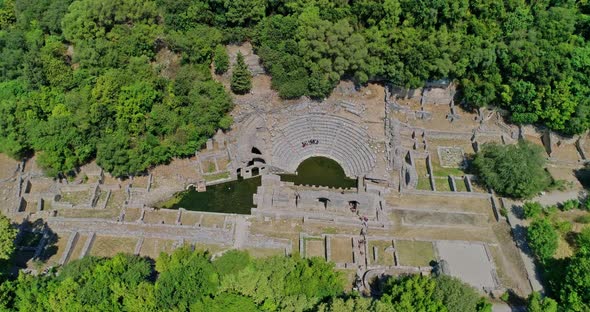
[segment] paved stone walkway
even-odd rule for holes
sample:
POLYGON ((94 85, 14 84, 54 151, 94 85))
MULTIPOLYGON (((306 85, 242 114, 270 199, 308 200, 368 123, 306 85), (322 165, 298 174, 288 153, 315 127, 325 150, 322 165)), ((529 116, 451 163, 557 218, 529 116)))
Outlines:
POLYGON ((245 217, 243 216, 236 216, 236 220, 233 240, 234 242, 233 244, 234 248, 238 249, 242 249, 244 246, 246 242, 249 235, 249 228, 248 223, 245 217))
POLYGON ((47 218, 47 223, 50 229, 56 229, 60 231, 67 231, 83 233, 90 233, 94 232, 97 235, 120 236, 125 237, 148 237, 177 240, 196 241, 202 241, 214 244, 233 245, 233 236, 230 230, 222 229, 170 225, 150 224, 146 224, 127 222, 117 222, 101 220, 83 219, 47 218))
POLYGON ((534 260, 531 256, 531 252, 526 239, 526 228, 523 221, 514 215, 513 209, 508 209, 508 213, 507 215, 509 223, 512 229, 514 239, 517 245, 523 261, 531 287, 532 287, 533 291, 538 291, 543 292, 544 290, 543 286, 540 280, 540 273, 537 269, 535 265, 534 260))

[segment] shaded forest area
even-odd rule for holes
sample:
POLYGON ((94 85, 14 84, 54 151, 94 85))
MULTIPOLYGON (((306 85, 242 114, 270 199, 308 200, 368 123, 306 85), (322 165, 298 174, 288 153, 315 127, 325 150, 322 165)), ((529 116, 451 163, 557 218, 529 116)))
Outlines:
POLYGON ((213 59, 227 61, 219 44, 251 41, 272 79, 272 85, 284 99, 306 95, 318 99, 327 96, 341 79, 351 79, 361 85, 369 81, 380 81, 413 88, 422 86, 427 80, 448 78, 458 82, 465 108, 471 109, 488 105, 499 106, 509 111, 511 122, 540 124, 565 134, 581 133, 590 127, 590 5, 587 1, 549 0, 349 0, 160 0, 150 1, 128 0, 0 0, 0 151, 19 158, 37 151, 39 163, 52 175, 64 173, 94 158, 106 170, 117 176, 134 174, 174 157, 191 155, 216 129, 230 127, 231 98, 222 86, 211 78, 210 66, 213 59), (171 72, 159 56, 169 50, 181 56, 179 68, 171 72))

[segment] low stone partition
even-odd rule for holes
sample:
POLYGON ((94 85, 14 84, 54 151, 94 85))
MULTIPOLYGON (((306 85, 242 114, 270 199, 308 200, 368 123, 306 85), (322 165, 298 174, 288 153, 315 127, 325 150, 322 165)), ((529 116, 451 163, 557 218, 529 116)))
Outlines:
POLYGON ((144 237, 140 237, 138 240, 134 249, 134 253, 135 255, 139 255, 142 246, 144 241, 144 237))
POLYGON ((466 198, 490 198, 491 194, 487 193, 469 192, 447 192, 433 191, 413 190, 405 189, 401 192, 406 194, 421 195, 429 195, 452 196, 458 196, 466 198))
POLYGON ((431 130, 425 129, 427 130, 423 130, 428 138, 439 139, 447 139, 462 140, 471 141, 471 139, 473 135, 473 133, 469 132, 455 132, 449 131, 431 130))
POLYGON ((64 265, 69 259, 74 246, 76 244, 79 237, 79 233, 77 232, 73 232, 70 236, 67 243, 64 251, 59 261, 59 265, 64 265))
MULTIPOLYGON (((303 220, 304 223, 319 223, 324 224, 328 223, 336 225, 351 226, 363 226, 363 223, 357 217, 347 217, 330 215, 325 213, 317 213, 301 211, 277 210, 260 210, 253 207, 251 211, 253 216, 270 217, 277 219, 298 219, 303 220)), ((368 228, 379 229, 387 229, 394 226, 393 222, 385 221, 377 221, 371 220, 367 222, 368 228)))
POLYGON ((94 232, 90 234, 85 242, 85 243, 80 254, 80 259, 87 255, 93 244, 96 236, 94 232))
POLYGON ((97 182, 93 190, 92 195, 90 199, 89 206, 93 208, 96 207, 97 202, 99 198, 101 191, 97 182))
POLYGON ((433 169, 431 161, 431 157, 430 155, 426 157, 427 167, 427 171, 429 175, 429 179, 431 186, 432 190, 436 192, 436 184, 434 178, 433 169))

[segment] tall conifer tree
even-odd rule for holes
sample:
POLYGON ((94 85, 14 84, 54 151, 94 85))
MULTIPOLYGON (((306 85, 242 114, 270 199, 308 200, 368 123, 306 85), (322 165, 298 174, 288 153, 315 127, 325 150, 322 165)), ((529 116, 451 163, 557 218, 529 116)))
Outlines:
POLYGON ((236 62, 233 69, 231 81, 231 89, 234 93, 239 94, 244 94, 250 91, 251 87, 251 80, 252 76, 246 64, 245 64, 243 55, 238 51, 236 62))

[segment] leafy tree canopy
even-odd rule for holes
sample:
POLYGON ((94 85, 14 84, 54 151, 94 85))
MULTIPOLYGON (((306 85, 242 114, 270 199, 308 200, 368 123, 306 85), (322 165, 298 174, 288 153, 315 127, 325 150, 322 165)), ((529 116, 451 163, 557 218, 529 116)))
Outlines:
POLYGON ((557 249, 558 245, 558 235, 555 229, 549 220, 545 219, 540 219, 532 222, 531 224, 527 229, 527 237, 529 245, 539 260, 543 261, 551 258, 557 249))
POLYGON ((114 1, 74 0, 44 1, 0 1, 0 95, 0 151, 17 158, 36 152, 39 164, 52 176, 66 174, 94 158, 104 169, 117 176, 139 174, 155 164, 165 163, 173 157, 192 155, 217 129, 229 127, 231 119, 225 116, 232 106, 231 100, 222 85, 213 80, 208 69, 215 47, 221 43, 221 30, 205 24, 196 23, 186 28, 172 27, 162 20, 163 9, 154 1, 120 0, 114 1), (167 49, 182 55, 182 66, 166 76, 160 73, 169 61, 157 59, 156 54, 167 49))
POLYGON ((0 260, 8 260, 11 256, 14 250, 14 240, 16 239, 17 231, 12 225, 9 219, 5 215, 0 214, 0 260))
POLYGON ((520 140, 518 144, 514 145, 485 144, 477 154, 473 162, 473 166, 484 184, 504 196, 520 198, 529 198, 547 188, 551 183, 551 177, 545 170, 545 161, 542 148, 524 140, 520 140))

